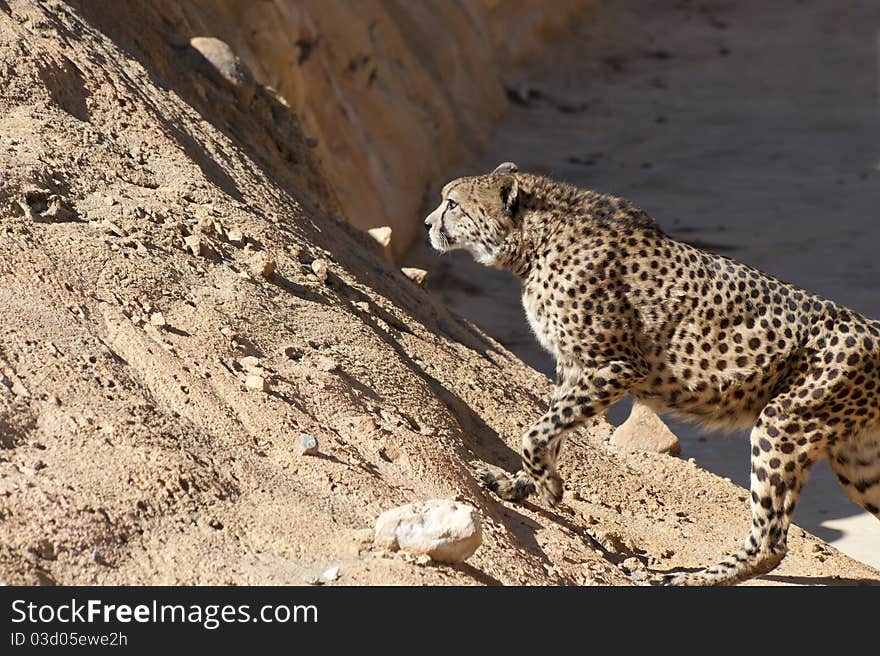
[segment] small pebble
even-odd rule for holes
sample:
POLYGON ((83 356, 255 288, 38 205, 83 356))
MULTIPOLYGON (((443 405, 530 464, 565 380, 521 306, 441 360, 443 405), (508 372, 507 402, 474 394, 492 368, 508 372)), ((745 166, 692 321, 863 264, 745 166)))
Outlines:
POLYGON ((323 574, 324 579, 330 581, 334 581, 338 579, 340 575, 340 567, 334 567, 325 571, 323 574))
POLYGON ((321 371, 328 372, 332 372, 338 368, 338 363, 330 357, 321 355, 317 357, 315 361, 316 367, 321 371))
POLYGON ((151 314, 150 319, 150 323, 154 326, 161 328, 166 326, 167 324, 166 320, 161 312, 156 312, 151 314))
POLYGON ((327 280, 328 274, 328 268, 326 262, 322 259, 319 258, 312 261, 310 266, 312 271, 317 278, 323 282, 327 280))
POLYGON ((389 264, 393 264, 393 255, 391 247, 392 233, 392 229, 388 226, 384 226, 377 228, 369 229, 368 234, 378 243, 382 250, 385 258, 389 264))
POLYGON ((263 255, 259 255, 251 262, 250 271, 252 275, 267 278, 271 277, 275 272, 277 268, 276 262, 267 256, 263 255))
POLYGON ((244 356, 239 361, 242 366, 243 367, 248 370, 259 369, 261 364, 260 358, 253 356, 244 356))
POLYGON ((245 381, 245 386, 251 389, 254 389, 262 391, 268 391, 269 385, 267 380, 261 376, 255 375, 248 375, 245 381))
POLYGON ((298 453, 300 456, 307 455, 318 455, 318 442, 316 436, 311 434, 303 433, 298 437, 297 448, 298 453))
POLYGON ((412 267, 401 267, 401 272, 418 286, 424 286, 428 276, 428 270, 412 267))
POLYGON ((185 244, 190 251, 191 251, 193 255, 198 256, 202 255, 203 248, 202 243, 200 239, 197 235, 189 235, 184 240, 185 244))
POLYGON ((113 222, 109 220, 102 220, 98 225, 98 227, 103 233, 121 237, 125 235, 125 233, 118 225, 113 222))
POLYGON ((232 244, 239 247, 244 245, 245 238, 241 230, 237 228, 231 228, 227 233, 227 240, 232 244))

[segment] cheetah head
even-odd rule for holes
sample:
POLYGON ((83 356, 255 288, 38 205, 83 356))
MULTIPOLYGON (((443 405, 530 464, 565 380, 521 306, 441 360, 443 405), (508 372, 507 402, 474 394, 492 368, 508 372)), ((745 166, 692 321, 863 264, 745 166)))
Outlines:
POLYGON ((440 205, 425 220, 430 242, 433 248, 442 253, 458 249, 467 250, 479 262, 486 265, 493 265, 499 248, 515 225, 518 206, 517 166, 507 161, 488 175, 459 178, 448 183, 442 190, 440 205))

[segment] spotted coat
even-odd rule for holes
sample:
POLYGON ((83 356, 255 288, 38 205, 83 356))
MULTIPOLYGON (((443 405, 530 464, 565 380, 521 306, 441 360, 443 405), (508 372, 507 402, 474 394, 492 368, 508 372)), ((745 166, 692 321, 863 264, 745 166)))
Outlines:
POLYGON ((557 360, 557 381, 548 411, 522 435, 522 470, 512 475, 495 470, 483 472, 483 481, 503 499, 520 500, 537 490, 551 505, 561 501, 564 486, 556 465, 564 435, 628 393, 649 405, 713 427, 751 427, 751 527, 741 550, 702 571, 669 575, 665 582, 673 584, 731 584, 774 569, 786 553, 786 536, 799 494, 813 463, 825 457, 850 498, 880 519, 880 323, 735 261, 669 238, 646 213, 628 201, 520 172, 508 162, 491 174, 454 180, 443 189, 441 205, 425 219, 431 243, 440 252, 463 248, 484 264, 511 271, 522 280, 524 310, 538 340, 557 360))

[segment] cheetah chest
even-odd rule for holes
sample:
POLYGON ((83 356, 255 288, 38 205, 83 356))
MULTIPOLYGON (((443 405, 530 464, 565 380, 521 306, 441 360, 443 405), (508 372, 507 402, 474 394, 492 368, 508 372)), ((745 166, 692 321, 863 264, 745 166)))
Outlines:
POLYGON ((555 321, 548 309, 550 305, 544 294, 539 293, 528 284, 524 289, 522 297, 522 302, 529 325, 542 347, 555 357, 559 354, 557 335, 554 333, 555 321))

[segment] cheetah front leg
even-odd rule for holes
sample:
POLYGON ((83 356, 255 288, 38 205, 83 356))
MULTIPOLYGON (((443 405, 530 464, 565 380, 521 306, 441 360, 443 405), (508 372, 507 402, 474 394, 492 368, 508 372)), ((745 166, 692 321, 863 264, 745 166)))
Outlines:
POLYGON ((522 459, 523 469, 512 475, 495 470, 485 470, 479 474, 483 483, 504 500, 521 501, 536 490, 552 506, 562 500, 563 482, 557 471, 556 465, 565 434, 603 411, 627 392, 637 379, 636 370, 626 362, 611 362, 588 373, 573 365, 562 370, 548 411, 524 433, 522 440, 522 459))
POLYGON ((742 548, 713 566, 695 572, 667 574, 663 582, 668 585, 731 585, 772 571, 783 559, 787 551, 787 534, 800 493, 811 466, 826 442, 828 429, 817 422, 804 422, 790 412, 784 411, 781 403, 773 402, 765 408, 751 434, 751 528, 742 548))

